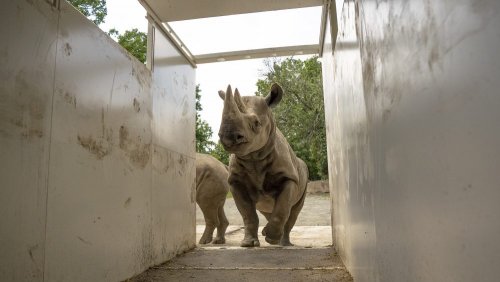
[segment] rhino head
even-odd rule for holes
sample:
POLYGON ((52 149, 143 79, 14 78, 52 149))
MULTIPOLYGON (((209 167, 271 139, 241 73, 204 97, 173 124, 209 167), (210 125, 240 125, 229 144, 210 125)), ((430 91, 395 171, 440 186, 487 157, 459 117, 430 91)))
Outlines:
POLYGON ((269 93, 266 97, 252 96, 240 96, 238 89, 235 89, 233 96, 232 90, 229 84, 226 92, 219 90, 219 95, 224 101, 224 105, 220 129, 218 134, 221 142, 225 150, 238 156, 244 156, 260 149, 266 145, 270 137, 275 131, 275 124, 271 109, 281 101, 283 93, 282 88, 277 84, 273 84, 269 93))

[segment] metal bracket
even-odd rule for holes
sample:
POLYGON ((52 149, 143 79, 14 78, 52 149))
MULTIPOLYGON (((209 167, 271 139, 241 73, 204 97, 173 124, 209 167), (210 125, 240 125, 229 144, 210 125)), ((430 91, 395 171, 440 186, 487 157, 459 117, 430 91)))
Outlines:
POLYGON ((326 27, 328 16, 330 10, 331 0, 324 0, 324 3, 322 9, 322 14, 320 27, 319 44, 319 57, 321 57, 323 52, 324 44, 325 39, 326 27))
MULTIPOLYGON (((144 0, 139 0, 148 13, 147 17, 150 23, 154 25, 159 30, 168 38, 175 47, 185 58, 191 65, 193 68, 197 67, 192 54, 186 46, 173 30, 167 23, 163 23, 159 18, 144 0)), ((154 62, 151 63, 154 64, 154 62)))

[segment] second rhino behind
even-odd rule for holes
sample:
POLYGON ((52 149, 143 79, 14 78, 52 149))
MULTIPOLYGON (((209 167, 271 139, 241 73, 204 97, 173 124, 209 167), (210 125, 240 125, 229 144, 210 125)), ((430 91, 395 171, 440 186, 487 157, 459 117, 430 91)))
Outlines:
POLYGON ((228 177, 228 171, 225 165, 210 155, 196 153, 196 201, 204 215, 205 223, 205 230, 199 242, 201 244, 207 244, 211 242, 215 244, 225 244, 225 232, 229 224, 224 212, 224 206, 227 194, 229 190, 228 177), (214 229, 217 228, 217 236, 212 241, 214 229))

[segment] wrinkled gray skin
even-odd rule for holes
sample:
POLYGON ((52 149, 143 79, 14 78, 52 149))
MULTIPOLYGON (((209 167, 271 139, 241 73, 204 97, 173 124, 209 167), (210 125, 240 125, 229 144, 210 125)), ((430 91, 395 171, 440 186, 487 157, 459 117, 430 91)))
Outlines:
POLYGON ((228 171, 226 166, 212 156, 204 154, 196 153, 196 201, 203 213, 205 221, 205 230, 198 244, 207 244, 211 242, 214 244, 225 244, 225 232, 229 224, 224 212, 223 208, 229 188, 228 180, 228 171), (217 234, 214 240, 212 241, 214 229, 217 228, 217 234))
POLYGON ((219 90, 219 94, 224 101, 224 106, 219 134, 220 140, 225 150, 231 153, 228 179, 235 202, 244 222, 245 228, 245 234, 240 246, 245 247, 260 246, 257 234, 259 221, 256 210, 260 211, 266 218, 268 222, 262 232, 267 242, 274 245, 279 244, 285 246, 291 246, 289 234, 304 203, 308 172, 306 164, 296 156, 283 135, 276 126, 271 109, 280 102, 283 92, 279 85, 273 84, 268 97, 248 96, 241 97, 237 89, 233 95, 230 85, 225 92, 219 90))

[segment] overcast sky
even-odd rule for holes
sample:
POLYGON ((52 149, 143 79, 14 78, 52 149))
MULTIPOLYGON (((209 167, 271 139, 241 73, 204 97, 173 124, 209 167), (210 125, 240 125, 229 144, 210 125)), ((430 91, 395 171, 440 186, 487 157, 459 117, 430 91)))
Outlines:
MULTIPOLYGON (((319 34, 321 7, 309 8, 239 15, 169 23, 189 49, 194 55, 219 52, 308 44, 318 44, 319 34)), ((219 127, 222 108, 222 103, 216 91, 226 88, 228 84, 238 88, 242 95, 253 95, 256 90, 256 83, 262 72, 266 70, 262 59, 227 62, 206 64, 200 64, 196 70, 196 80, 201 89, 201 101, 203 109, 201 113, 201 118, 207 121, 213 129, 213 139, 216 140, 219 127)), ((137 27, 140 31, 147 32, 146 12, 137 0, 106 0, 108 12, 105 23, 99 26, 105 31, 115 27, 120 33, 137 27)))

